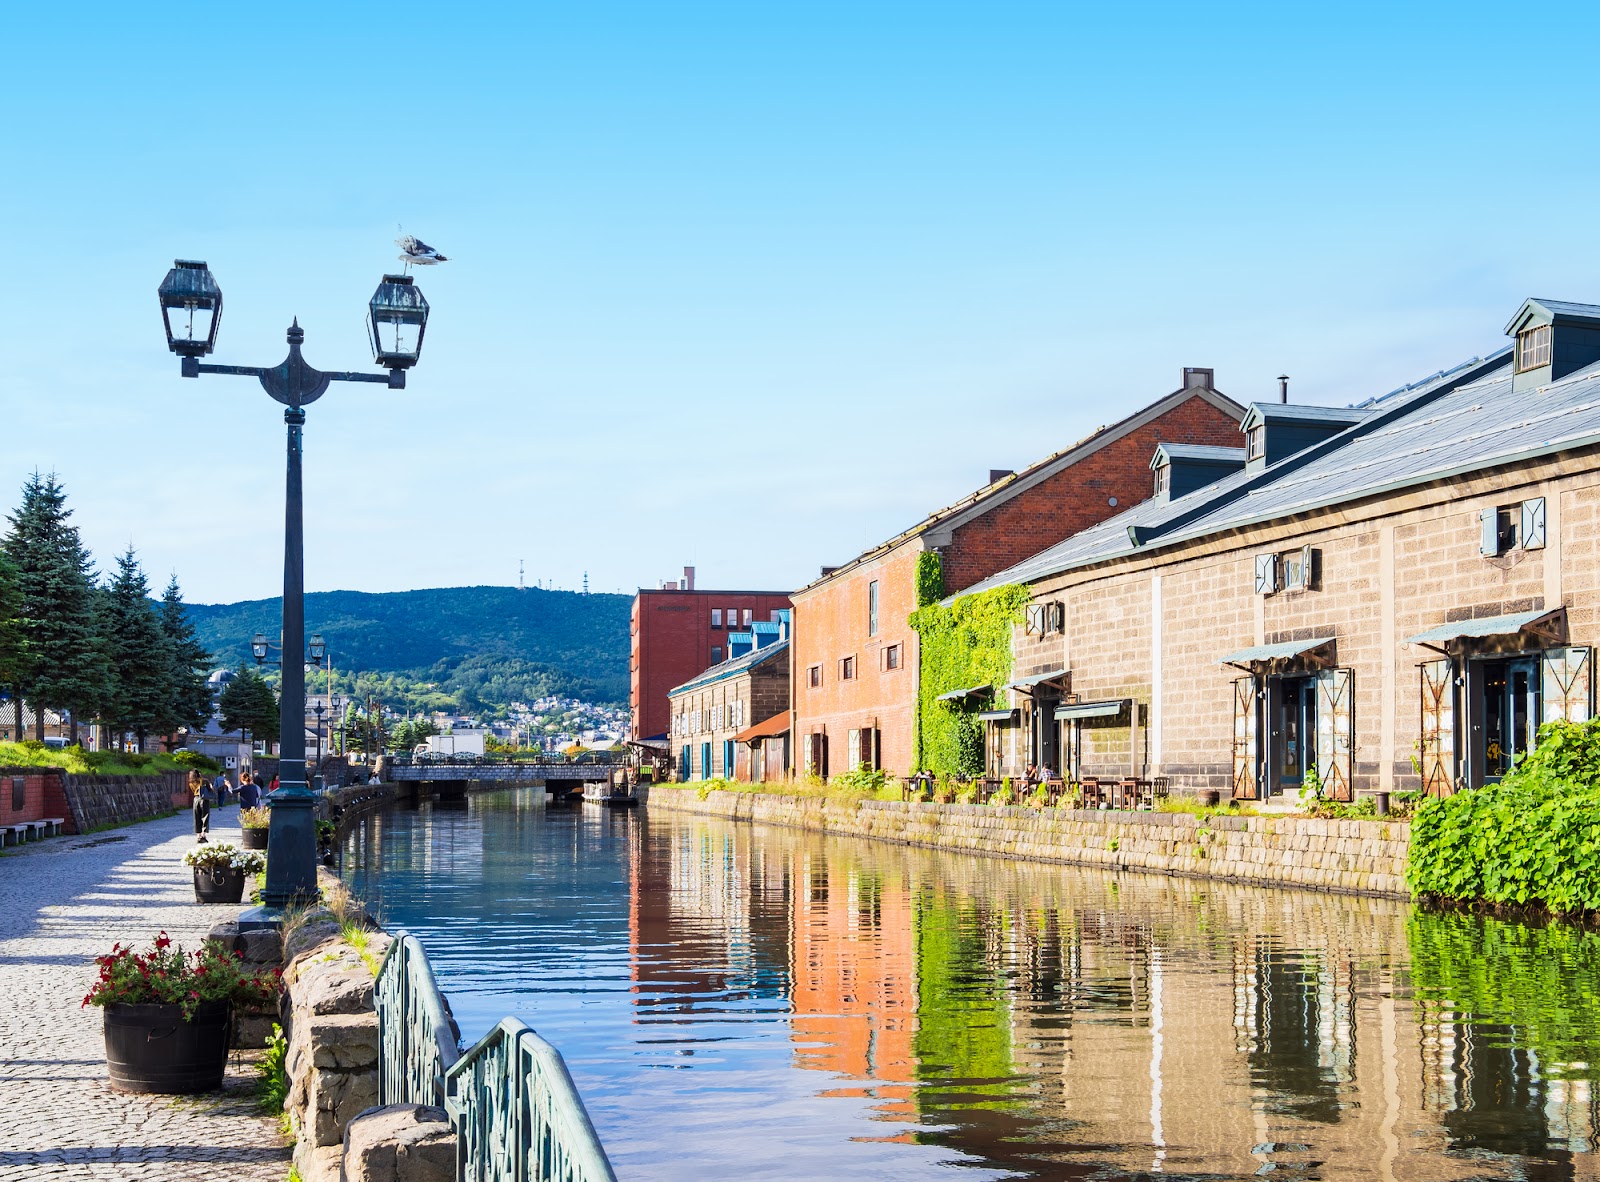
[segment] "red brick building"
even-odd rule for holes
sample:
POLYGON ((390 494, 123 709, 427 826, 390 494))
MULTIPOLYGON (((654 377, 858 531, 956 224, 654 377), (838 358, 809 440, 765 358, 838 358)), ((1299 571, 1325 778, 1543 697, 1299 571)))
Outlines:
POLYGON ((771 622, 775 613, 791 607, 788 593, 768 591, 695 590, 693 567, 686 567, 683 579, 668 582, 658 589, 640 589, 633 602, 631 615, 630 700, 632 716, 632 738, 636 741, 666 736, 670 723, 668 692, 730 658, 729 634, 747 632, 753 622, 771 622))
POLYGON ((918 555, 929 550, 941 553, 945 594, 954 594, 1151 496, 1151 456, 1161 443, 1237 448, 1246 409, 1214 389, 1212 369, 1184 368, 1182 386, 1151 405, 1020 472, 993 472, 991 483, 840 567, 824 569, 823 577, 794 593, 793 734, 796 771, 828 775, 864 762, 902 775, 914 770, 913 726, 918 674, 916 636, 906 622, 914 608, 918 555))

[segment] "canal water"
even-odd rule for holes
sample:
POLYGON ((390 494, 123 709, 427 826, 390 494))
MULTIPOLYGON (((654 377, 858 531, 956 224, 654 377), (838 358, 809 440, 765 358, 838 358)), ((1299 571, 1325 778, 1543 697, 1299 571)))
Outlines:
POLYGON ((505 792, 372 814, 347 839, 343 873, 387 923, 419 935, 469 1042, 507 1014, 519 1015, 562 1050, 622 1180, 1025 1178, 1599 1179, 1600 935, 1562 925, 1528 926, 1479 917, 1430 914, 1398 902, 972 858, 662 812, 543 807, 542 792, 505 792))

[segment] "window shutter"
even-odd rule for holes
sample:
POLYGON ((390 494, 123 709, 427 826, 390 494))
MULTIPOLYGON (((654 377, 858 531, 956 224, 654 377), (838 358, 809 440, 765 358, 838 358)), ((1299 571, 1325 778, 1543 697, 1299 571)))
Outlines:
POLYGON ((804 769, 807 774, 816 774, 817 770, 816 750, 815 741, 817 736, 813 733, 806 733, 803 737, 803 753, 802 760, 804 769))
POLYGON ((1543 722, 1564 721, 1579 723, 1588 721, 1592 714, 1592 649, 1585 647, 1564 647, 1547 650, 1541 653, 1543 722))
POLYGON ((1255 593, 1259 595, 1271 595, 1277 590, 1277 556, 1273 554, 1260 554, 1255 557, 1255 593))
POLYGON ((1424 663, 1419 666, 1421 678, 1421 731, 1419 740, 1422 786, 1424 792, 1433 796, 1448 796, 1454 791, 1455 736, 1454 731, 1454 663, 1447 658, 1424 663))
POLYGON ((1521 508, 1522 524, 1521 535, 1523 547, 1527 549, 1540 549, 1546 545, 1546 500, 1542 497, 1523 501, 1521 508))
POLYGON ((1323 671, 1317 678, 1317 770, 1325 791, 1334 800, 1347 803, 1353 800, 1352 780, 1353 744, 1353 672, 1347 668, 1323 671))
POLYGON ((850 729, 847 736, 847 756, 852 765, 846 771, 855 771, 861 764, 861 741, 862 731, 858 729, 850 729))
POLYGON ((1498 512, 1496 508, 1490 507, 1480 511, 1481 536, 1480 549, 1484 556, 1495 556, 1500 553, 1498 519, 1498 512))
POLYGON ((1233 760, 1233 798, 1252 800, 1257 798, 1257 738, 1255 677, 1239 678, 1233 682, 1234 701, 1233 760))

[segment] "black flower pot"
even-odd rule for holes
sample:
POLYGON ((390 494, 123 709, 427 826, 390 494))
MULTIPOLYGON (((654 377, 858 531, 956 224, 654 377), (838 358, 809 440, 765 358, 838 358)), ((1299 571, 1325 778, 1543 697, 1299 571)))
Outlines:
POLYGON ((182 1094, 219 1090, 226 1066, 230 1026, 230 1004, 225 1001, 200 1002, 192 1019, 186 1021, 178 1004, 113 1004, 105 1007, 104 1033, 110 1085, 116 1090, 145 1093, 182 1094))
POLYGON ((245 884, 245 875, 243 871, 229 867, 210 867, 200 866, 194 868, 194 881, 197 903, 236 904, 241 902, 245 884))
POLYGON ((242 837, 241 848, 253 850, 264 850, 268 849, 269 828, 265 827, 256 828, 252 827, 244 827, 242 831, 242 837))

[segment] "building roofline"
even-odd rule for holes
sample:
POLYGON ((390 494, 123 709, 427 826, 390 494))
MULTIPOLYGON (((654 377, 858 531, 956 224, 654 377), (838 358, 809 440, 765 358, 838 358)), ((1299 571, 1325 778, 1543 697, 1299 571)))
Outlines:
POLYGON ((739 656, 723 661, 686 682, 667 691, 669 698, 756 668, 790 647, 790 639, 781 639, 739 656))
POLYGON ((1211 387, 1191 386, 1175 390, 1117 422, 1101 428, 1061 451, 1051 454, 1027 468, 981 488, 958 501, 928 515, 911 528, 866 551, 791 593, 797 596, 809 592, 905 544, 938 530, 934 546, 947 544, 956 529, 1076 463, 1145 426, 1192 397, 1198 397, 1241 423, 1248 409, 1211 387))
POLYGON ((676 590, 668 588, 650 588, 640 587, 635 595, 732 595, 765 596, 788 598, 793 592, 788 591, 720 589, 710 589, 676 590))

